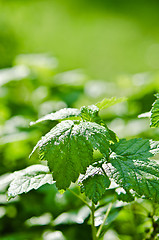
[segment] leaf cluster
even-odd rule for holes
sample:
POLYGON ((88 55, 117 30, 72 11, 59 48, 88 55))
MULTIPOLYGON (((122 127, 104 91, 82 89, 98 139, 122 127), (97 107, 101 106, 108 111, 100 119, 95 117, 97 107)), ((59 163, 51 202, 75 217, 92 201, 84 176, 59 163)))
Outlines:
POLYGON ((109 129, 99 116, 99 111, 123 100, 124 99, 105 99, 101 102, 87 107, 83 106, 80 110, 67 108, 58 111, 47 115, 30 124, 33 125, 48 120, 52 121, 57 120, 61 121, 46 134, 35 146, 31 154, 31 156, 38 147, 41 160, 46 160, 48 164, 47 171, 24 171, 16 175, 15 179, 11 182, 8 193, 10 197, 29 191, 33 188, 36 189, 46 183, 53 183, 53 179, 59 190, 69 188, 70 184, 80 179, 78 182, 83 193, 96 204, 102 197, 107 189, 110 188, 110 184, 116 182, 116 188, 122 188, 123 192, 117 195, 118 199, 128 202, 134 200, 134 197, 141 197, 152 200, 159 203, 159 181, 158 165, 156 161, 150 159, 158 150, 158 143, 145 139, 137 138, 128 140, 124 139, 118 139, 115 133, 109 129), (94 158, 94 152, 100 152, 100 158, 94 158))

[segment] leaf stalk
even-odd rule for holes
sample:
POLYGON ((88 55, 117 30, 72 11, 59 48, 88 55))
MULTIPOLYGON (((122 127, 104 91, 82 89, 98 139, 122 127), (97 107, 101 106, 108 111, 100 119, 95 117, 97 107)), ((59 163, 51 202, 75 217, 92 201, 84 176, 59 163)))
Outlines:
POLYGON ((84 204, 88 206, 91 211, 92 211, 92 207, 79 195, 77 194, 73 191, 70 189, 66 189, 70 192, 75 196, 81 200, 84 204))
POLYGON ((95 214, 94 216, 95 210, 95 205, 92 201, 91 214, 92 225, 91 223, 92 230, 92 234, 93 240, 97 240, 96 232, 95 221, 95 214))

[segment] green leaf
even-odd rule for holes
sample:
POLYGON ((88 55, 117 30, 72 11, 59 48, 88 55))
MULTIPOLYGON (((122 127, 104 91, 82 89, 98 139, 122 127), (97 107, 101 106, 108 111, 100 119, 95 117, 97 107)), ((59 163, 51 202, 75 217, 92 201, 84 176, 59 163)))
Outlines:
POLYGON ((98 107, 94 105, 92 105, 85 107, 86 106, 81 107, 80 112, 82 113, 80 114, 83 120, 86 120, 92 122, 97 122, 95 121, 100 119, 98 115, 99 111, 99 108, 98 107))
POLYGON ((117 190, 116 193, 117 191, 117 197, 119 201, 122 200, 120 201, 126 202, 130 202, 134 201, 135 197, 134 198, 133 193, 132 195, 130 191, 120 192, 119 194, 117 190))
POLYGON ((108 177, 100 174, 95 174, 94 176, 90 176, 87 178, 82 182, 81 191, 84 192, 85 192, 86 196, 96 204, 100 200, 102 196, 105 192, 106 188, 108 188, 110 184, 110 181, 108 177))
MULTIPOLYGON (((111 146, 112 151, 124 158, 135 159, 143 159, 148 158, 153 156, 152 152, 149 151, 153 150, 151 147, 152 143, 149 142, 151 141, 147 139, 138 138, 132 139, 131 139, 127 141, 126 139, 120 139, 119 143, 113 144, 111 146)), ((156 144, 154 147, 156 148, 156 144)))
POLYGON ((82 119, 87 121, 94 122, 95 122, 101 125, 106 128, 109 134, 109 139, 113 142, 117 142, 117 137, 115 133, 107 127, 107 126, 104 122, 99 116, 98 114, 99 112, 99 108, 97 106, 93 105, 89 106, 85 107, 86 106, 81 107, 80 112, 81 110, 81 114, 80 115, 82 119))
POLYGON ((150 123, 150 127, 159 127, 159 93, 155 95, 157 98, 157 100, 153 103, 151 111, 150 123))
POLYGON ((31 122, 30 124, 31 126, 44 121, 49 120, 57 120, 64 119, 72 117, 76 117, 80 115, 80 110, 73 108, 65 108, 63 109, 62 109, 53 113, 48 114, 34 122, 31 122))
POLYGON ((66 120, 58 124, 38 142, 34 149, 32 153, 39 147, 40 149, 40 156, 42 160, 47 160, 50 169, 53 173, 53 177, 56 182, 58 189, 65 189, 69 187, 71 183, 76 181, 80 173, 85 173, 86 169, 93 161, 93 149, 97 149, 106 157, 109 153, 109 143, 110 137, 107 129, 94 122, 77 122, 70 120, 66 120))
POLYGON ((104 99, 100 102, 96 103, 96 105, 100 110, 105 109, 118 103, 120 103, 127 100, 125 97, 118 98, 114 97, 110 98, 106 98, 104 99))
POLYGON ((119 139, 118 138, 115 132, 114 132, 108 128, 106 124, 102 125, 105 126, 105 127, 107 130, 109 134, 109 139, 110 137, 111 142, 115 143, 118 142, 119 139))
POLYGON ((127 141, 123 139, 111 147, 113 151, 110 157, 109 163, 105 164, 104 168, 108 175, 109 176, 114 179, 114 181, 122 187, 127 191, 131 190, 131 189, 135 191, 138 195, 154 201, 159 201, 159 166, 156 161, 151 160, 147 159, 153 155, 153 151, 156 152, 154 148, 156 148, 156 143, 151 146, 151 142, 149 140, 137 139, 132 139, 127 141))
POLYGON ((47 183, 51 184, 55 183, 53 182, 52 173, 51 175, 47 166, 39 165, 33 165, 25 169, 18 171, 14 173, 14 177, 10 184, 8 191, 8 195, 10 199, 11 198, 23 193, 26 193, 33 189, 37 189, 43 185, 47 183))

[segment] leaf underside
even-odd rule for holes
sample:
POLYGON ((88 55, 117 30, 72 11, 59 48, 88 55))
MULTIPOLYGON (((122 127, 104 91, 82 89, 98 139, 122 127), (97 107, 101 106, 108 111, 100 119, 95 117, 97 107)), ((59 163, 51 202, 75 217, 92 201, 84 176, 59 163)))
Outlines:
POLYGON ((126 98, 119 98, 113 97, 111 98, 106 98, 102 101, 98 103, 95 105, 88 106, 86 107, 84 106, 79 110, 75 108, 65 108, 55 112, 56 113, 51 113, 44 116, 37 120, 38 121, 32 122, 30 124, 31 126, 44 121, 49 120, 53 121, 55 120, 59 120, 66 119, 68 118, 81 116, 84 120, 91 121, 95 122, 96 118, 99 118, 98 115, 99 110, 107 108, 115 104, 122 102, 126 100, 126 98))
POLYGON ((30 124, 31 126, 44 121, 49 120, 53 121, 54 120, 59 120, 68 118, 73 117, 78 117, 80 114, 80 110, 73 108, 65 108, 63 109, 62 109, 53 113, 48 114, 34 122, 31 122, 30 124))
POLYGON ((47 183, 51 184, 55 183, 53 181, 52 175, 49 171, 49 169, 47 166, 39 165, 33 165, 23 170, 18 171, 14 173, 14 177, 10 184, 8 191, 8 195, 10 199, 11 198, 23 193, 26 193, 33 189, 37 189, 43 185, 47 183))
POLYGON ((33 153, 38 146, 40 149, 40 156, 42 160, 47 160, 50 169, 53 173, 53 177, 56 182, 58 189, 65 189, 69 187, 71 183, 76 181, 80 173, 84 174, 88 166, 93 163, 93 149, 98 149, 106 157, 109 153, 109 143, 110 137, 109 133, 106 128, 97 124, 93 122, 79 122, 78 124, 71 120, 66 120, 58 124, 38 142, 33 151, 33 153))
POLYGON ((157 98, 155 102, 153 103, 151 111, 150 123, 150 127, 159 127, 159 93, 155 95, 157 98))
POLYGON ((127 141, 124 138, 117 143, 112 146, 113 152, 112 156, 110 159, 109 163, 104 165, 104 168, 110 178, 115 179, 113 180, 127 191, 133 190, 140 196, 144 197, 148 199, 152 199, 153 201, 158 202, 159 200, 159 166, 156 161, 150 160, 148 158, 154 155, 149 151, 154 149, 152 149, 149 140, 138 139, 134 139, 127 141))

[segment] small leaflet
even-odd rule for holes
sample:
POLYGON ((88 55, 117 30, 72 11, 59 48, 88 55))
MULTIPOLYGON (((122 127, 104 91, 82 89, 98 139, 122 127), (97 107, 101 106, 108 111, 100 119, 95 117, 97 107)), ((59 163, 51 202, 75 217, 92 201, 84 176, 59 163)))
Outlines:
POLYGON ((118 103, 120 103, 127 100, 125 97, 118 98, 114 97, 110 98, 106 98, 102 100, 102 101, 95 104, 100 110, 105 109, 114 105, 118 103))

